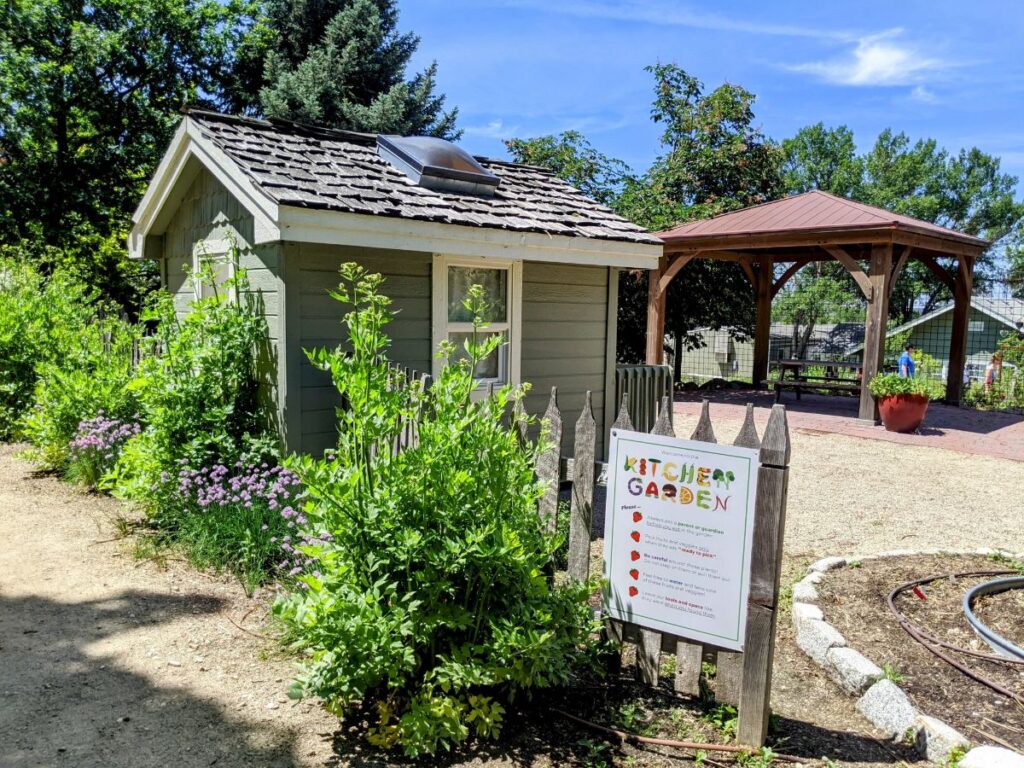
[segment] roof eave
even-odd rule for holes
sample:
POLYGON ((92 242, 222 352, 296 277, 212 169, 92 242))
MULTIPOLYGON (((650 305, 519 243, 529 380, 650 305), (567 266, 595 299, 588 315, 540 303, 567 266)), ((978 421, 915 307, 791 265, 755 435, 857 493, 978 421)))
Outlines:
POLYGON ((954 233, 947 236, 924 227, 912 227, 896 223, 883 226, 875 225, 851 226, 765 232, 753 231, 719 234, 673 235, 674 229, 655 234, 666 244, 666 253, 689 252, 703 250, 744 250, 754 248, 793 247, 823 245, 842 245, 891 242, 903 244, 917 244, 927 249, 957 255, 978 255, 990 246, 989 242, 972 236, 954 233))
POLYGON ((186 115, 179 125, 139 204, 132 215, 133 225, 128 238, 128 251, 131 258, 146 258, 146 241, 162 233, 161 226, 166 226, 166 220, 173 211, 168 205, 170 197, 184 184, 189 182, 190 161, 196 160, 221 183, 254 218, 253 245, 280 240, 280 229, 277 224, 278 204, 249 179, 229 157, 200 131, 195 121, 186 115))
POLYGON ((279 220, 282 239, 291 241, 437 253, 459 256, 616 267, 634 269, 656 269, 663 250, 662 244, 569 236, 402 218, 281 205, 279 220))

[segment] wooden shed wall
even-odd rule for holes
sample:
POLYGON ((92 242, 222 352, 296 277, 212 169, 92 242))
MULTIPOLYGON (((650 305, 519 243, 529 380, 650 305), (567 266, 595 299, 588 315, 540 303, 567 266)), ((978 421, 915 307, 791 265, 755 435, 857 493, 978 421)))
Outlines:
POLYGON ((533 388, 526 402, 527 412, 538 415, 544 412, 552 386, 558 386, 558 398, 564 424, 563 455, 572 455, 573 427, 581 412, 584 395, 589 389, 599 437, 597 447, 598 456, 604 456, 606 429, 610 427, 611 419, 605 420, 606 413, 614 416, 614 373, 616 306, 618 274, 610 268, 526 262, 523 268, 522 346, 521 369, 522 381, 531 383, 533 388))
POLYGON ((231 240, 239 250, 238 265, 245 269, 251 291, 258 297, 267 321, 270 344, 264 359, 264 396, 273 404, 283 431, 284 425, 283 404, 279 395, 283 390, 285 372, 278 362, 283 357, 284 317, 282 302, 281 243, 265 244, 253 247, 253 218, 224 187, 209 172, 202 170, 186 190, 178 209, 172 217, 164 233, 161 268, 164 286, 172 295, 176 310, 181 317, 188 311, 190 302, 195 299, 194 288, 188 273, 192 268, 194 251, 199 243, 231 240))
POLYGON ((302 349, 337 346, 344 338, 341 319, 346 309, 327 293, 339 285, 338 269, 343 262, 353 261, 386 277, 382 291, 393 300, 392 309, 399 314, 388 330, 392 338, 391 358, 400 364, 422 372, 431 370, 431 254, 423 253, 288 242, 284 244, 284 256, 288 271, 289 289, 294 295, 289 316, 289 367, 299 375, 289 385, 289 392, 298 392, 288 407, 297 401, 298 413, 297 421, 301 436, 300 446, 303 452, 316 454, 335 444, 335 409, 340 401, 328 375, 312 366, 302 349))

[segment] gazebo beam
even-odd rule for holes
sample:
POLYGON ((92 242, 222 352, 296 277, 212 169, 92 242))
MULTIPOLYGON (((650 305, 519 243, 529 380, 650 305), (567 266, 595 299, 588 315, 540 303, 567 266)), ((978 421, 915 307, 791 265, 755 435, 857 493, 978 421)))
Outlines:
MULTIPOLYGON (((871 302, 874 283, 864 271, 856 260, 842 248, 830 246, 823 246, 823 249, 843 265, 853 278, 869 303, 871 302)), ((874 259, 875 249, 883 246, 873 246, 872 251, 872 259, 874 259)), ((892 247, 890 242, 888 248, 891 255, 892 247)))
POLYGON ((918 260, 923 264, 947 287, 954 292, 956 278, 940 265, 932 256, 922 254, 917 256, 918 260))
POLYGON ((896 263, 893 267, 889 287, 889 294, 891 298, 893 288, 910 256, 914 249, 912 246, 904 246, 896 263))
POLYGON ((785 286, 792 277, 801 269, 817 259, 812 256, 797 258, 793 262, 774 283, 771 288, 771 297, 774 298, 785 286))
POLYGON ((973 285, 973 257, 959 257, 953 290, 954 296, 954 307, 951 334, 950 351, 946 389, 946 402, 959 405, 963 391, 963 377, 966 361, 966 353, 971 297, 973 285))
POLYGON ((893 245, 889 244, 873 246, 868 275, 871 290, 869 295, 866 316, 861 388, 859 407, 859 420, 876 425, 879 421, 877 404, 870 392, 868 385, 871 380, 881 369, 884 354, 889 300, 889 285, 892 278, 892 267, 893 245))
POLYGON ((650 365, 661 365, 664 360, 664 337, 666 306, 667 283, 664 292, 660 287, 660 282, 668 266, 668 257, 663 255, 659 261, 659 268, 648 273, 649 279, 646 336, 646 363, 650 365))

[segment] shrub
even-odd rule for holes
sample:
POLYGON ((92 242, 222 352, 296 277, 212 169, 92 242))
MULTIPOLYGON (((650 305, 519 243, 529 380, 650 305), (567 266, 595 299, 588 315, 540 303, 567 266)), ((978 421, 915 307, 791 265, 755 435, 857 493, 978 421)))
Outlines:
POLYGON ((44 469, 63 470, 68 468, 70 443, 75 439, 83 421, 89 421, 103 414, 110 420, 138 422, 138 402, 130 383, 134 374, 132 362, 133 346, 139 335, 139 327, 114 318, 106 317, 59 330, 58 346, 65 351, 59 358, 38 364, 33 406, 24 416, 23 434, 34 447, 32 457, 44 469))
MULTIPOLYGON (((533 477, 534 444, 523 445, 507 416, 524 389, 505 387, 488 399, 475 399, 474 365, 493 351, 501 339, 475 333, 455 361, 450 343, 441 351, 450 361, 432 387, 397 386, 386 357, 388 300, 378 293, 383 279, 349 263, 341 267, 342 283, 334 297, 353 307, 345 316, 350 350, 319 350, 308 355, 315 364, 329 372, 347 407, 339 411, 338 451, 319 460, 304 456, 293 464, 304 490, 304 532, 314 542, 296 547, 320 572, 296 574, 296 588, 274 606, 306 662, 292 689, 292 696, 318 696, 339 716, 359 704, 372 713, 368 739, 384 749, 399 745, 411 756, 447 748, 470 737, 496 737, 501 727, 505 701, 528 689, 565 684, 591 642, 592 619, 587 600, 596 583, 551 585, 547 578, 556 541, 545 533, 535 505, 543 490, 533 477), (392 446, 403 419, 418 419, 418 444, 396 455, 381 446, 392 446)), ((474 287, 468 305, 479 331, 485 305, 480 287, 474 287)))
MULTIPOLYGON (((160 294, 143 318, 156 326, 156 333, 148 340, 155 352, 142 358, 135 377, 128 387, 137 397, 145 429, 125 445, 111 479, 117 495, 137 500, 153 513, 166 494, 161 477, 175 477, 182 464, 192 467, 233 466, 245 453, 265 452, 270 444, 266 406, 259 399, 261 349, 267 344, 267 327, 256 298, 249 291, 243 272, 229 284, 241 297, 233 301, 224 290, 192 303, 186 316, 178 318, 170 295, 160 294)), ((209 272, 194 276, 198 281, 212 281, 209 272)))
POLYGON ((162 478, 166 494, 154 518, 160 529, 161 538, 181 545, 191 561, 201 567, 211 566, 228 570, 238 577, 246 591, 250 592, 279 569, 292 567, 291 559, 282 560, 282 545, 289 550, 296 523, 294 509, 284 504, 296 492, 296 477, 290 470, 264 462, 256 463, 240 461, 230 468, 222 464, 196 469, 183 465, 173 479, 169 476, 162 478))
POLYGON ((57 363, 77 349, 77 333, 93 319, 93 296, 86 287, 60 269, 47 279, 31 267, 12 259, 0 259, 0 440, 22 437, 23 418, 30 406, 40 370, 47 364, 57 363))

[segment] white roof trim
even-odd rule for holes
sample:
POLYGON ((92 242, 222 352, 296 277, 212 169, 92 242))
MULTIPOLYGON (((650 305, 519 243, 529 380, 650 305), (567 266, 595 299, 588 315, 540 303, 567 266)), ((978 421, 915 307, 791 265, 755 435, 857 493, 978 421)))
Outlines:
MULTIPOLYGON (((955 304, 949 303, 926 314, 898 326, 887 331, 886 338, 904 332, 953 310, 955 304)), ((971 296, 970 307, 1012 328, 1015 327, 1015 323, 1009 319, 976 302, 976 298, 984 298, 971 296)), ((848 349, 845 354, 849 355, 862 350, 864 346, 863 342, 848 349)))
POLYGON ((460 256, 646 269, 656 269, 664 246, 659 244, 637 243, 519 231, 316 209, 281 206, 279 223, 283 240, 292 241, 438 253, 460 256))
POLYGON ((130 258, 141 258, 145 256, 145 239, 152 234, 162 234, 153 230, 178 182, 186 179, 185 172, 191 158, 198 160, 254 217, 254 245, 282 239, 277 225, 278 205, 247 178, 228 156, 200 133, 191 119, 186 116, 181 122, 144 195, 132 216, 133 224, 128 243, 130 258))
POLYGON ((192 157, 217 178, 254 217, 254 245, 281 240, 439 253, 452 255, 643 269, 655 269, 664 249, 661 243, 639 243, 519 231, 279 205, 260 190, 223 151, 202 135, 190 118, 184 117, 133 216, 134 225, 129 236, 129 255, 133 258, 144 258, 147 236, 161 234, 158 224, 179 181, 187 181, 186 170, 192 157))

